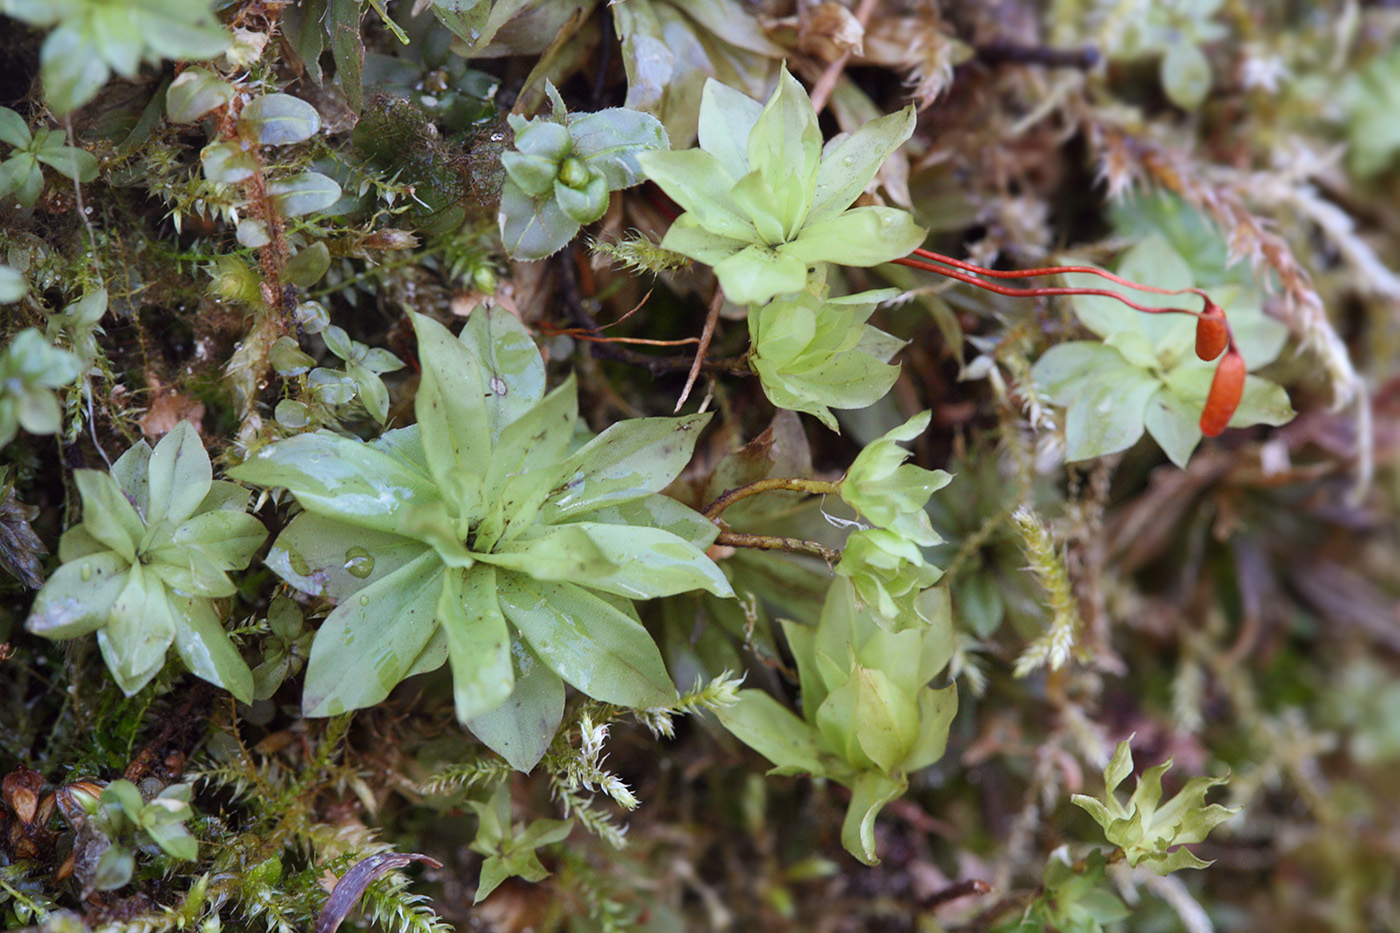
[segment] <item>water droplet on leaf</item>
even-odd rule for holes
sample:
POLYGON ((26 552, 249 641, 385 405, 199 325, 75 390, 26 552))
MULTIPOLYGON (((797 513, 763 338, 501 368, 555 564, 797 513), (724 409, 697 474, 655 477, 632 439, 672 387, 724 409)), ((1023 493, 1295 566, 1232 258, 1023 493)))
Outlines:
POLYGON ((346 550, 346 559, 343 566, 346 572, 359 579, 365 579, 374 571, 375 558, 363 547, 356 546, 346 550))

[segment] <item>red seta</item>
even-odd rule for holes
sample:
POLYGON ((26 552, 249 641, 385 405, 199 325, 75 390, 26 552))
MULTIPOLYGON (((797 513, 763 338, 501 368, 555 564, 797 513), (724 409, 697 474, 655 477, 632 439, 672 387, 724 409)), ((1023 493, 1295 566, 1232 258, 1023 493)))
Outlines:
POLYGON ((924 249, 915 249, 913 256, 894 260, 898 264, 934 273, 999 294, 1015 297, 1071 295, 1090 295, 1112 298, 1140 312, 1157 314, 1168 313, 1187 314, 1197 318, 1195 353, 1203 362, 1220 358, 1200 420, 1200 429, 1205 436, 1213 437, 1222 433, 1237 409, 1242 398, 1247 371, 1244 359, 1234 346, 1229 324, 1223 310, 1200 288, 1165 289, 1138 283, 1097 268, 1085 266, 1057 266, 1011 271, 993 270, 924 249), (1194 294, 1202 298, 1204 305, 1201 311, 1143 305, 1111 289, 1057 286, 1022 289, 991 283, 984 279, 1019 279, 1068 273, 1091 274, 1127 288, 1143 292, 1164 295, 1194 294))

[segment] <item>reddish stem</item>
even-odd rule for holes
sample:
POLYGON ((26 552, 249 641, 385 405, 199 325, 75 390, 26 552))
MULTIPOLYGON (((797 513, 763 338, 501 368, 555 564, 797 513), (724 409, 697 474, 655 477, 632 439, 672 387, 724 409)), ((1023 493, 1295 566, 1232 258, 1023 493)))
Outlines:
POLYGON ((1095 275, 1120 285, 1140 291, 1165 295, 1195 294, 1209 301, 1209 297, 1204 290, 1194 287, 1178 289, 1166 289, 1136 282, 1098 268, 1087 266, 1055 266, 1024 270, 1001 271, 989 269, 924 249, 914 249, 914 255, 942 264, 987 277, 1003 279, 1016 279, 1058 274, 1078 273, 1095 275))
POLYGON ((1197 319, 1196 352, 1201 360, 1219 359, 1200 421, 1200 429, 1205 436, 1214 437, 1224 431, 1242 398, 1248 368, 1234 344, 1228 321, 1223 311, 1204 290, 1195 287, 1171 290, 1141 284, 1102 270, 1085 266, 1057 266, 1025 270, 1005 271, 992 270, 921 248, 914 250, 914 256, 893 260, 898 264, 931 272, 999 294, 1015 297, 1086 295, 1113 298, 1138 311, 1151 314, 1170 313, 1189 314, 1197 319), (1163 295, 1193 294, 1203 298, 1204 306, 1201 311, 1145 306, 1109 289, 1069 287, 1012 288, 987 282, 981 276, 996 279, 1019 279, 1067 273, 1092 274, 1128 288, 1163 295))
MULTIPOLYGON (((892 261, 897 264, 932 272, 999 294, 1020 298, 1042 296, 1073 295, 1101 296, 1115 299, 1140 312, 1157 314, 1164 313, 1178 313, 1199 317, 1201 312, 1184 309, 1152 307, 1137 303, 1112 290, 1074 287, 1046 287, 1022 289, 996 285, 973 276, 960 273, 929 263, 905 257, 892 261)), ((1003 278, 1017 278, 1079 270, 1073 267, 1059 267, 1046 270, 1029 270, 1024 273, 1000 273, 972 266, 977 272, 1003 278)), ((1143 287, 1147 290, 1168 294, 1177 293, 1143 287)), ((960 264, 957 268, 965 268, 971 264, 960 264)))

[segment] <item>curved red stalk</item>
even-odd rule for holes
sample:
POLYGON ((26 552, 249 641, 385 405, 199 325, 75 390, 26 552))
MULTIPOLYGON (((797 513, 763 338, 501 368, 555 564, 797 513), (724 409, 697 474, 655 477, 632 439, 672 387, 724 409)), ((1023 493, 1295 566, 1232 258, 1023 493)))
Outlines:
POLYGON ((1142 313, 1176 313, 1192 315, 1197 318, 1196 353, 1200 359, 1207 361, 1220 357, 1200 420, 1200 429, 1205 436, 1215 437, 1224 431, 1242 399, 1247 372, 1245 361, 1233 345, 1229 323, 1222 309, 1202 290, 1195 287, 1171 290, 1141 284, 1091 266, 1057 266, 1026 270, 1004 271, 992 270, 924 249, 916 249, 912 257, 896 258, 895 263, 934 273, 999 294, 1015 297, 1086 295, 1112 298, 1142 313), (1196 294, 1204 300, 1203 311, 1145 306, 1109 289, 1058 286, 1022 289, 993 284, 978 276, 999 279, 1019 279, 1068 273, 1091 274, 1134 290, 1165 295, 1196 294))

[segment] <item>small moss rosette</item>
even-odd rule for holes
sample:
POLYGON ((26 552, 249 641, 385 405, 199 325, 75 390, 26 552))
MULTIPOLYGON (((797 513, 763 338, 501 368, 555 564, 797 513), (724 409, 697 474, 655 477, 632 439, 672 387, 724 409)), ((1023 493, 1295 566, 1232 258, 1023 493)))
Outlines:
POLYGON ((226 571, 244 569, 268 535, 260 520, 246 513, 249 492, 235 483, 213 480, 211 462, 196 431, 189 422, 181 422, 152 448, 142 440, 114 463, 110 473, 86 469, 75 470, 74 479, 83 500, 83 520, 62 535, 58 552, 63 563, 40 591, 26 624, 32 633, 53 639, 71 639, 96 631, 101 652, 118 685, 129 696, 148 684, 162 668, 172 643, 190 671, 248 703, 254 694, 252 673, 223 627, 216 601, 235 595, 237 587, 226 571))

